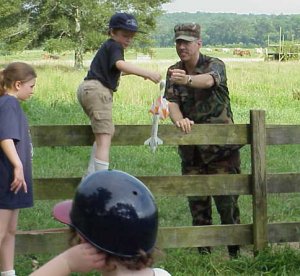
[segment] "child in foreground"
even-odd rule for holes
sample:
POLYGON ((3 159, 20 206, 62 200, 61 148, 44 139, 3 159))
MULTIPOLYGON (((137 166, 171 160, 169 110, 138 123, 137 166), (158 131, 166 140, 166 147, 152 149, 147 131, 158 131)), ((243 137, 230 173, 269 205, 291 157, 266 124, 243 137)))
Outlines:
POLYGON ((112 118, 113 95, 117 90, 121 75, 125 75, 130 74, 142 77, 144 79, 148 79, 157 84, 162 79, 159 73, 147 70, 129 63, 124 60, 124 51, 132 42, 134 37, 138 31, 138 24, 134 16, 126 13, 116 13, 111 18, 109 24, 109 34, 110 38, 103 43, 93 59, 89 70, 84 80, 79 86, 77 93, 78 100, 84 111, 90 119, 92 130, 95 136, 95 140, 88 168, 87 175, 95 171, 109 169, 109 154, 112 137, 114 133, 114 126, 112 118))
POLYGON ((33 206, 32 180, 32 148, 27 119, 20 105, 19 101, 25 101, 32 95, 37 76, 33 68, 28 64, 21 62, 14 62, 7 65, 4 69, 0 71, 0 260, 1 276, 15 276, 14 263, 15 241, 15 234, 17 227, 19 211, 20 208, 27 208, 33 206))
POLYGON ((89 272, 95 270, 100 271, 102 276, 171 276, 168 272, 159 268, 150 268, 153 264, 153 254, 156 241, 158 226, 158 212, 153 196, 146 186, 138 179, 126 173, 115 170, 104 170, 94 173, 84 179, 78 187, 73 200, 64 201, 56 205, 53 210, 53 216, 61 222, 70 226, 73 236, 73 240, 77 238, 80 244, 72 247, 55 258, 34 272, 29 276, 64 276, 74 272, 89 272))

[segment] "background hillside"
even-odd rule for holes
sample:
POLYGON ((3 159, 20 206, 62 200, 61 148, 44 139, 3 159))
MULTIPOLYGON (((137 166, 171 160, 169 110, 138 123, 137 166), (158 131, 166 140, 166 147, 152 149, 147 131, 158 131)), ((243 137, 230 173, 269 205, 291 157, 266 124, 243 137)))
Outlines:
POLYGON ((202 28, 202 37, 204 46, 241 46, 250 47, 259 46, 263 47, 267 45, 269 35, 270 41, 278 43, 280 27, 285 40, 294 41, 300 41, 300 15, 264 15, 225 13, 205 13, 201 12, 191 13, 181 12, 179 13, 172 13, 164 14, 157 18, 157 27, 155 32, 153 32, 152 37, 155 42, 155 46, 160 47, 169 47, 174 45, 173 34, 174 25, 181 22, 196 22, 200 24, 202 28))

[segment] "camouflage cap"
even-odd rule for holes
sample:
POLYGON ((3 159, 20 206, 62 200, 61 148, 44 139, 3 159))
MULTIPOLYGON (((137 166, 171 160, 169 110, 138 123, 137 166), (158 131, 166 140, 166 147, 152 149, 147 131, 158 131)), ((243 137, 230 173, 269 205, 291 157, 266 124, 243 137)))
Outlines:
POLYGON ((175 40, 182 39, 180 40, 193 41, 200 38, 200 25, 196 23, 184 23, 180 24, 177 24, 174 28, 175 36, 175 40))

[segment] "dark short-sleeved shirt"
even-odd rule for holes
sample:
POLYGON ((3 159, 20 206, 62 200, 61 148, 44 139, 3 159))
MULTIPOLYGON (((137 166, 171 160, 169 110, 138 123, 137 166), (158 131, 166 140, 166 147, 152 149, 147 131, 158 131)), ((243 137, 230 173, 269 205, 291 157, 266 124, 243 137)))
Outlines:
POLYGON ((90 68, 85 79, 86 80, 94 79, 98 80, 106 87, 113 91, 117 91, 118 86, 121 73, 115 66, 116 62, 120 60, 124 60, 124 50, 121 44, 112 39, 108 39, 108 40, 104 42, 97 52, 95 56, 92 61, 90 68))
POLYGON ((13 173, 13 167, 1 148, 0 149, 0 209, 16 209, 29 207, 33 206, 32 175, 32 146, 27 119, 20 105, 18 100, 14 97, 7 95, 0 96, 0 140, 11 139, 13 140, 20 159, 23 165, 24 175, 28 191, 26 194, 22 188, 16 195, 10 190, 10 186, 13 181, 14 176, 13 173))
MULTIPOLYGON (((230 99, 227 84, 227 79, 225 65, 220 59, 200 54, 200 56, 196 67, 193 73, 195 74, 203 74, 208 73, 214 78, 214 85, 210 88, 207 89, 195 88, 184 85, 178 85, 170 82, 170 75, 168 70, 166 81, 166 87, 165 96, 168 101, 177 103, 184 117, 186 117, 192 120, 197 124, 233 124, 233 116, 230 104, 230 99)), ((238 145, 195 145, 200 154, 201 158, 204 163, 208 163, 230 155, 232 150, 236 150, 241 147, 238 145)), ((191 147, 195 148, 195 146, 179 146, 179 150, 182 160, 187 160, 191 158, 191 147)), ((179 69, 186 70, 184 64, 180 61, 170 67, 169 69, 179 69)))

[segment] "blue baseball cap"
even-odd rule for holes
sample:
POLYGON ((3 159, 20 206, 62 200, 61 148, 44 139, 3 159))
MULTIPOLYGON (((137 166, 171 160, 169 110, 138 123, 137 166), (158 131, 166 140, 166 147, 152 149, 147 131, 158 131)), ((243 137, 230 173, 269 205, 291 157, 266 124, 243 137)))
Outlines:
POLYGON ((126 13, 115 13, 111 18, 109 22, 109 28, 112 29, 121 29, 128 30, 133 32, 137 32, 138 30, 138 25, 137 21, 134 16, 126 13))

